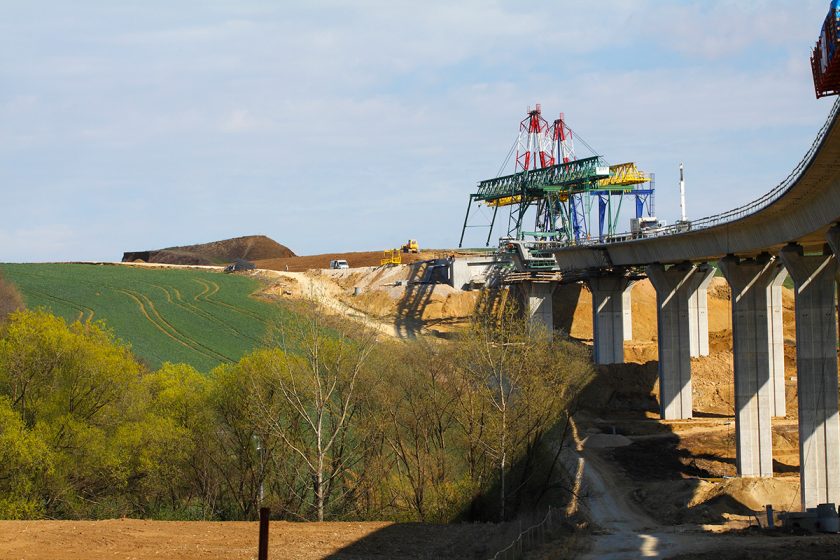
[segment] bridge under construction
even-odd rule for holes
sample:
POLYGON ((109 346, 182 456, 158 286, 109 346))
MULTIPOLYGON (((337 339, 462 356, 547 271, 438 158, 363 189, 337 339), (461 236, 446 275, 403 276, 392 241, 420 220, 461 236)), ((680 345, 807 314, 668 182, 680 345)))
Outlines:
MULTIPOLYGON (((539 105, 521 122, 515 173, 483 181, 471 195, 462 233, 470 226, 470 207, 478 203, 493 209, 487 240, 488 245, 501 207, 509 209, 507 230, 500 239, 498 255, 510 258, 532 320, 553 327, 552 292, 559 283, 583 281, 592 293, 594 361, 599 364, 622 363, 632 324, 629 287, 638 279, 648 277, 657 293, 658 364, 661 416, 665 419, 692 418, 691 357, 709 355, 707 287, 718 270, 731 285, 737 470, 741 477, 773 477, 772 418, 785 416, 781 285, 789 276, 794 285, 801 492, 802 509, 826 503, 840 504, 840 417, 838 413, 838 330, 837 303, 840 245, 840 104, 838 100, 801 162, 780 184, 750 204, 709 217, 667 225, 657 221, 653 214, 654 181, 633 164, 609 165, 599 156, 575 159, 571 131, 562 115, 551 125, 542 119, 539 105), (616 231, 623 198, 634 197, 634 227, 627 234, 616 231)), ((834 1, 812 59, 817 97, 840 93, 840 48, 840 10, 834 1)))

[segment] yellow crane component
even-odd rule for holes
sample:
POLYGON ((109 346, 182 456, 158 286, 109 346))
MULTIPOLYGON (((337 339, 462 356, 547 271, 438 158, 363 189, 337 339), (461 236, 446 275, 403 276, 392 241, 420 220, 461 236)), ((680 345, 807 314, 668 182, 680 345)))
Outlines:
POLYGON ((380 262, 380 266, 391 265, 401 265, 401 253, 399 249, 391 249, 383 251, 383 257, 380 262))
MULTIPOLYGON (((638 169, 633 161, 627 163, 617 164, 609 167, 610 176, 596 181, 597 188, 623 187, 643 184, 651 181, 650 175, 638 169)), ((484 204, 490 207, 503 207, 521 203, 523 199, 522 195, 514 195, 485 201, 484 204)), ((568 194, 561 191, 559 195, 562 201, 568 200, 568 194)))
POLYGON ((505 197, 499 199, 491 200, 485 202, 486 205, 492 207, 500 207, 507 206, 519 203, 522 199, 521 195, 517 195, 513 196, 505 197))
POLYGON ((601 179, 597 183, 599 187, 630 186, 650 182, 651 177, 637 168, 635 163, 630 162, 610 166, 610 177, 601 179))

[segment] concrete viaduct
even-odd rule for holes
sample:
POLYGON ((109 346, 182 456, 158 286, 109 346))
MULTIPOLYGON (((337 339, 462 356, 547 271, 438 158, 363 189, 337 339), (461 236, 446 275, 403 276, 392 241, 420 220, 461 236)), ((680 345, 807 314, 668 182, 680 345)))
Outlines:
MULTIPOLYGON (((621 363, 624 359, 623 341, 629 337, 629 286, 634 276, 647 275, 657 292, 658 342, 661 418, 683 419, 692 417, 691 357, 709 354, 706 294, 716 263, 732 289, 732 312, 737 470, 740 477, 772 477, 772 448, 771 417, 785 415, 781 285, 789 274, 795 287, 796 351, 802 508, 813 507, 820 503, 840 504, 840 422, 838 418, 838 382, 836 296, 840 242, 840 121, 838 100, 807 155, 785 181, 763 197, 742 208, 659 231, 654 237, 613 239, 609 242, 550 248, 561 271, 585 272, 593 301, 594 359, 599 364, 621 363)), ((530 282, 526 295, 534 319, 551 324, 550 285, 530 282)))

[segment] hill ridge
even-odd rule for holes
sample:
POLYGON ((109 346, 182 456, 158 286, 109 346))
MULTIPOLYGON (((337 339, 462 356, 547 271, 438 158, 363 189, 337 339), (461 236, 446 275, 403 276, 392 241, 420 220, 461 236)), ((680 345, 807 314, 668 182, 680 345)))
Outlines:
POLYGON ((295 257, 297 255, 287 247, 264 235, 250 235, 198 244, 177 246, 153 250, 124 252, 122 262, 131 262, 140 261, 152 263, 170 264, 213 265, 230 263, 238 259, 253 260, 260 260, 295 257))

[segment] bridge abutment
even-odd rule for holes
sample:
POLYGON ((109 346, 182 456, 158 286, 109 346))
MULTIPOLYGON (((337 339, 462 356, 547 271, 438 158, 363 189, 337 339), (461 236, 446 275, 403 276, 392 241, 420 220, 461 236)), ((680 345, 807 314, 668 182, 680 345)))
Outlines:
MULTIPOLYGON (((796 347, 800 465, 800 481, 802 508, 815 507, 821 503, 840 503, 840 425, 838 413, 837 326, 835 318, 835 276, 837 272, 837 262, 834 255, 805 256, 800 245, 789 245, 781 250, 780 257, 795 284, 796 347)), ((840 234, 833 227, 827 237, 834 250, 840 249, 840 234)))
POLYGON ((687 262, 666 269, 663 265, 657 264, 647 266, 647 273, 657 293, 657 313, 660 399, 661 415, 663 419, 686 419, 692 416, 691 368, 690 358, 695 342, 698 353, 704 347, 708 355, 708 318, 706 306, 706 289, 715 271, 707 265, 694 266, 687 262), (705 345, 700 345, 700 335, 705 332, 705 345))
POLYGON ((781 299, 772 298, 773 289, 779 289, 788 273, 766 253, 757 259, 740 260, 733 256, 726 257, 718 263, 732 290, 731 300, 734 372, 736 440, 736 462, 738 475, 745 477, 771 477, 773 473, 772 456, 772 417, 774 410, 775 385, 780 385, 784 396, 784 371, 782 362, 781 375, 777 377, 775 360, 778 343, 783 343, 781 329, 774 329, 775 310, 781 314, 781 299))
POLYGON ((592 277, 587 280, 592 296, 593 322, 593 359, 596 364, 611 364, 624 362, 624 341, 628 339, 627 327, 631 319, 629 311, 629 291, 630 281, 621 273, 592 277))

